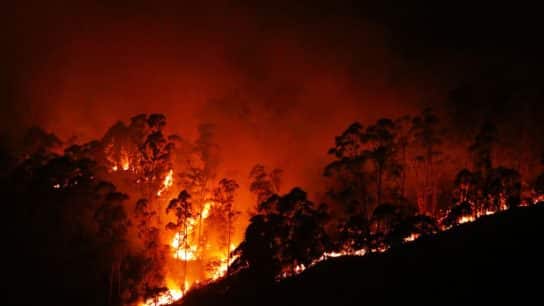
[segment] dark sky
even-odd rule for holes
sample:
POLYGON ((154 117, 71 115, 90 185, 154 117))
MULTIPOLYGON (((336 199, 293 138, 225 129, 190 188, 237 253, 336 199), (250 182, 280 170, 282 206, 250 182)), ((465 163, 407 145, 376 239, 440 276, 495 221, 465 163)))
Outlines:
POLYGON ((323 163, 334 136, 355 119, 365 124, 382 116, 394 116, 432 106, 457 124, 470 126, 490 117, 501 120, 519 106, 515 97, 523 96, 536 106, 542 94, 541 59, 539 10, 534 6, 519 4, 476 4, 472 1, 406 1, 402 4, 384 1, 272 1, 263 4, 252 1, 192 1, 190 5, 179 1, 100 1, 96 2, 15 1, 3 8, 3 47, 1 51, 1 117, 3 136, 20 135, 21 128, 37 124, 65 138, 76 136, 83 141, 100 135, 118 119, 126 120, 139 112, 164 112, 167 116, 172 130, 192 138, 197 124, 210 121, 218 126, 228 171, 262 161, 285 168, 296 168, 298 182, 309 173, 318 178, 323 163))

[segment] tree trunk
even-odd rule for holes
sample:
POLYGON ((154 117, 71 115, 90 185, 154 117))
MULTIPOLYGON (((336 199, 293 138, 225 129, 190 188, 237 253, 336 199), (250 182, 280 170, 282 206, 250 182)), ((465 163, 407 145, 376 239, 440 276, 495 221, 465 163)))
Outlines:
POLYGON ((122 262, 120 259, 117 268, 118 268, 117 272, 118 276, 117 281, 118 279, 117 286, 117 298, 120 302, 121 292, 121 268, 122 262))
POLYGON ((401 197, 404 198, 405 198, 405 194, 406 176, 407 165, 406 158, 406 145, 403 145, 402 147, 402 151, 403 167, 401 177, 401 197))
POLYGON ((112 305, 113 286, 114 266, 114 263, 112 263, 109 278, 109 286, 108 301, 108 305, 112 305))
POLYGON ((376 183, 377 189, 377 193, 376 204, 379 205, 381 204, 381 197, 382 179, 382 175, 383 169, 382 171, 382 166, 378 164, 377 167, 377 175, 376 179, 377 179, 376 183))
POLYGON ((229 266, 230 260, 230 250, 231 232, 231 227, 232 227, 231 223, 231 219, 230 215, 231 213, 229 210, 228 214, 229 214, 228 218, 227 231, 227 266, 226 275, 229 276, 230 264, 229 266))
MULTIPOLYGON (((185 293, 187 288, 186 287, 187 266, 188 254, 187 256, 188 238, 187 221, 188 217, 186 213, 184 224, 184 237, 183 242, 184 240, 184 251, 185 257, 183 261, 184 263, 183 283, 182 287, 183 289, 183 293, 185 293)), ((181 237, 180 237, 178 245, 178 247, 181 246, 181 237)), ((187 212, 187 208, 185 211, 187 212)))

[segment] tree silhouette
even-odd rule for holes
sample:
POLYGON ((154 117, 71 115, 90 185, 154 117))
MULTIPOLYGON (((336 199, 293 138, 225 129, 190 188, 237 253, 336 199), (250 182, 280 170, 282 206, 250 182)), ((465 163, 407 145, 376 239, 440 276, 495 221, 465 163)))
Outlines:
POLYGON ((415 235, 416 238, 435 234, 439 232, 439 228, 437 222, 431 217, 424 215, 415 215, 403 219, 396 225, 388 236, 387 240, 390 245, 395 246, 399 245, 406 241, 410 236, 415 235))
POLYGON ((307 200, 307 194, 299 188, 296 188, 284 196, 273 195, 258 206, 258 213, 250 219, 250 224, 246 230, 245 238, 234 252, 240 256, 233 264, 233 268, 238 269, 248 267, 252 270, 257 271, 265 277, 279 276, 281 272, 293 273, 298 265, 307 265, 322 254, 328 245, 328 238, 323 228, 327 218, 326 207, 322 206, 316 209, 313 203, 307 200))
POLYGON ((193 211, 189 193, 183 189, 178 196, 170 201, 166 210, 166 214, 173 214, 175 218, 176 222, 170 222, 166 225, 166 229, 176 232, 178 243, 176 252, 176 256, 180 256, 180 250, 183 250, 184 258, 183 257, 184 267, 183 281, 184 287, 186 282, 188 253, 186 251, 190 249, 189 242, 189 225, 190 218, 193 218, 193 211))
POLYGON ((425 108, 420 115, 413 118, 412 123, 411 132, 413 136, 414 143, 420 147, 420 152, 415 159, 416 163, 423 163, 423 168, 422 183, 418 192, 418 205, 421 212, 425 213, 434 214, 436 207, 436 196, 435 171, 434 167, 437 157, 443 153, 440 150, 442 132, 439 127, 439 119, 430 108, 425 108))
POLYGON ((369 238, 370 234, 370 224, 365 215, 361 214, 354 214, 356 215, 351 215, 344 221, 340 223, 338 230, 339 235, 338 242, 336 249, 342 251, 354 251, 364 249, 368 249, 369 238))
POLYGON ((210 200, 211 196, 211 183, 216 177, 217 166, 219 162, 219 147, 216 143, 215 136, 215 126, 211 124, 201 124, 198 128, 199 136, 190 150, 191 151, 186 161, 186 166, 184 170, 179 173, 184 188, 191 194, 192 204, 198 217, 197 230, 197 246, 199 254, 205 241, 202 234, 203 216, 203 212, 205 208, 206 202, 210 200))
POLYGON ((148 200, 146 199, 141 199, 136 202, 134 213, 134 219, 136 223, 138 238, 143 242, 143 248, 142 257, 144 258, 143 265, 143 289, 139 290, 145 293, 142 294, 146 296, 148 292, 163 288, 162 282, 164 278, 164 273, 163 269, 164 263, 164 249, 161 245, 160 240, 160 229, 154 226, 157 212, 152 209, 148 200))
POLYGON ((492 169, 486 180, 485 192, 488 199, 488 209, 494 210, 496 211, 505 209, 509 207, 514 207, 519 206, 521 194, 521 176, 516 170, 502 167, 492 169))
POLYGON ((473 165, 474 171, 482 177, 486 178, 492 168, 492 163, 493 151, 497 141, 498 134, 497 129, 493 123, 487 122, 482 125, 479 131, 469 149, 472 155, 473 165))
POLYGON ((474 209, 472 205, 468 202, 462 202, 452 207, 442 221, 442 225, 448 228, 456 225, 460 223, 461 219, 464 217, 468 217, 473 218, 474 214, 474 209))
POLYGON ((123 258, 125 255, 126 249, 128 228, 130 223, 127 215, 122 203, 128 199, 128 195, 117 192, 109 192, 106 197, 103 204, 96 211, 94 218, 98 226, 98 236, 104 241, 107 249, 111 250, 111 267, 109 281, 109 291, 108 300, 111 305, 113 302, 113 284, 115 277, 115 273, 117 273, 117 297, 120 298, 121 286, 121 267, 123 258))
POLYGON ((406 181, 408 165, 407 155, 410 142, 410 128, 411 120, 410 116, 403 116, 398 118, 394 121, 395 133, 395 145, 397 149, 399 156, 401 171, 400 177, 401 181, 400 186, 400 197, 405 199, 406 193, 406 181))
POLYGON ((272 195, 280 192, 280 187, 283 170, 275 168, 269 174, 265 168, 263 164, 257 164, 251 169, 249 177, 250 179, 250 184, 249 188, 251 193, 255 194, 257 200, 257 204, 267 200, 272 195))
POLYGON ((365 147, 363 154, 374 161, 375 166, 376 188, 376 204, 378 205, 382 204, 383 178, 386 171, 393 173, 397 176, 400 175, 401 166, 397 162, 395 158, 395 126, 392 120, 388 119, 380 119, 375 124, 368 127, 363 135, 363 140, 365 147))
POLYGON ((355 214, 362 213, 367 216, 372 202, 372 197, 368 187, 372 179, 371 175, 367 167, 368 156, 364 154, 364 132, 363 127, 360 123, 356 122, 350 125, 340 136, 335 137, 335 146, 328 151, 329 154, 334 156, 335 160, 328 164, 324 170, 324 176, 330 178, 329 183, 330 185, 327 193, 334 201, 338 201, 343 205, 344 209, 347 214, 355 214))
POLYGON ((237 182, 231 179, 224 178, 219 182, 218 186, 213 192, 216 205, 220 215, 224 222, 224 231, 226 238, 224 242, 226 252, 227 272, 227 277, 230 271, 229 267, 231 256, 231 239, 234 229, 234 225, 233 223, 236 217, 240 212, 233 209, 236 191, 240 188, 237 182))

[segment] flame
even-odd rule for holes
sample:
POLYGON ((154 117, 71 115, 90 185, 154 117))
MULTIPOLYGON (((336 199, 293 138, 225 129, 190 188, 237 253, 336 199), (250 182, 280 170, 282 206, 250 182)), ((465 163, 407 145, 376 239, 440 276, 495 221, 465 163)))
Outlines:
POLYGON ((128 153, 124 150, 122 150, 121 153, 121 166, 122 170, 126 171, 129 170, 130 166, 129 158, 128 153))
POLYGON ((413 233, 409 236, 404 238, 404 242, 411 242, 416 240, 416 239, 421 235, 417 233, 413 233))
MULTIPOLYGON (((215 280, 220 278, 227 274, 228 268, 239 256, 240 255, 235 255, 237 256, 232 256, 228 262, 227 261, 227 256, 223 256, 223 258, 221 258, 221 263, 218 268, 214 271, 211 272, 209 276, 211 280, 215 280)), ((232 252, 236 247, 236 245, 232 244, 231 243, 229 252, 232 252)))
MULTIPOLYGON (((174 258, 184 261, 197 260, 197 244, 190 239, 197 223, 200 221, 196 218, 190 218, 188 221, 188 235, 187 248, 180 247, 181 239, 180 233, 176 233, 172 238, 170 245, 174 250, 173 255, 174 258)), ((213 202, 208 200, 204 205, 201 212, 202 219, 201 222, 208 218, 213 202)), ((167 176, 164 182, 163 187, 167 185, 168 181, 167 176)), ((172 173, 172 169, 169 173, 170 177, 172 173)), ((159 195, 161 193, 156 193, 159 195)))
POLYGON ((468 222, 472 222, 476 219, 472 216, 468 215, 464 216, 462 216, 459 220, 459 224, 470 223, 468 222))
POLYGON ((168 305, 180 300, 183 296, 183 292, 172 279, 167 279, 166 282, 168 290, 153 298, 151 298, 140 304, 140 306, 159 306, 168 305))
POLYGON ((176 233, 172 239, 170 246, 174 249, 174 252, 173 257, 180 260, 185 261, 196 260, 197 256, 196 255, 196 245, 190 245, 189 247, 185 248, 180 248, 180 242, 181 238, 180 233, 176 233))
POLYGON ((204 219, 208 218, 210 212, 211 206, 212 208, 213 202, 211 201, 207 201, 204 205, 201 213, 202 217, 202 219, 204 219))
POLYGON ((161 196, 162 193, 173 185, 173 171, 171 168, 168 173, 165 177, 163 181, 162 185, 160 188, 157 192, 157 196, 161 196))

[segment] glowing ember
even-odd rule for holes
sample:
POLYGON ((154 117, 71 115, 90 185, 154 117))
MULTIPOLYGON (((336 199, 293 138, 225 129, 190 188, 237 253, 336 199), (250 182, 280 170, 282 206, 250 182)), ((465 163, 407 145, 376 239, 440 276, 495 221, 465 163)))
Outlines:
POLYGON ((306 268, 304 264, 300 264, 300 265, 295 266, 294 270, 296 274, 303 272, 306 268))
POLYGON ((476 219, 472 216, 464 216, 459 219, 459 224, 470 223, 468 222, 472 222, 476 219))
POLYGON ((122 170, 126 171, 129 170, 130 166, 128 154, 123 150, 121 154, 121 166, 122 170))
POLYGON ((118 166, 116 165, 115 164, 112 168, 112 171, 116 172, 118 170, 118 166))
POLYGON ((496 213, 496 211, 492 210, 486 210, 485 213, 485 215, 492 215, 496 213))
POLYGON ((56 184, 52 186, 53 188, 58 189, 60 188, 60 184, 56 184))
POLYGON ((417 233, 413 233, 409 236, 404 238, 404 242, 411 242, 416 240, 416 239, 421 235, 417 233))
POLYGON ((157 191, 157 196, 161 196, 162 193, 173 185, 173 171, 171 168, 168 173, 165 177, 162 184, 161 188, 157 191))
POLYGON ((533 203, 534 204, 536 204, 544 202, 544 195, 540 195, 535 197, 534 196, 533 203))

